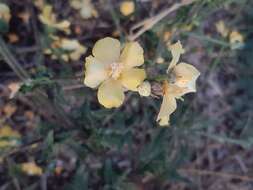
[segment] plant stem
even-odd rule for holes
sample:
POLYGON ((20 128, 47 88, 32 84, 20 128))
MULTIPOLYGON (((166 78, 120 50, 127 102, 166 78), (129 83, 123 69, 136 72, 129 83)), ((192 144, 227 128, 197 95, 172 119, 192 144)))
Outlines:
MULTIPOLYGON (((58 105, 50 100, 49 100, 47 96, 42 90, 39 90, 34 92, 34 96, 29 100, 33 100, 33 104, 38 105, 35 107, 42 109, 41 113, 44 113, 43 116, 46 116, 50 121, 52 116, 48 112, 52 113, 56 117, 57 123, 66 126, 74 126, 74 125, 67 115, 63 110, 60 105, 58 105), (48 109, 48 111, 46 110, 43 111, 43 109, 48 109)), ((31 80, 30 76, 20 64, 12 54, 3 39, 0 36, 0 53, 5 61, 22 81, 25 82, 30 79, 31 80)))
POLYGON ((149 30, 156 24, 159 22, 169 14, 184 6, 191 4, 197 0, 183 0, 179 3, 176 3, 170 7, 162 11, 156 15, 150 18, 144 20, 138 23, 131 28, 129 37, 127 38, 131 41, 133 41, 135 40, 144 33, 149 30), (132 34, 131 34, 133 30, 137 30, 135 29, 140 28, 136 33, 132 34))
POLYGON ((6 62, 17 75, 20 79, 24 81, 30 78, 29 74, 28 74, 18 62, 12 55, 4 41, 0 36, 0 54, 1 54, 3 58, 6 62))

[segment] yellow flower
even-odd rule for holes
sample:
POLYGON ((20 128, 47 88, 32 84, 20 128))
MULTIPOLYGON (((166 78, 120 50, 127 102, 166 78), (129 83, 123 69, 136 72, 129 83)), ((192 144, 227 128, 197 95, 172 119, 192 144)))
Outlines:
POLYGON ((54 58, 57 59, 57 56, 52 53, 55 53, 51 50, 59 48, 62 50, 67 51, 66 55, 64 52, 61 56, 61 58, 65 61, 69 61, 69 59, 76 61, 80 59, 80 58, 87 50, 88 49, 84 46, 80 44, 78 40, 65 38, 60 38, 56 36, 51 36, 51 37, 53 41, 51 44, 51 48, 53 49, 46 49, 45 48, 44 53, 52 56, 51 57, 53 60, 54 58))
POLYGON ((43 0, 34 0, 34 5, 40 10, 42 10, 45 5, 45 1, 43 0))
POLYGON ((68 34, 70 33, 70 22, 66 20, 59 22, 56 21, 56 16, 53 12, 53 7, 49 5, 46 5, 43 7, 42 14, 39 15, 39 18, 42 23, 49 26, 50 27, 63 31, 68 34))
POLYGON ((10 23, 9 22, 11 18, 10 10, 8 6, 6 4, 2 3, 0 3, 0 19, 4 20, 6 23, 10 23))
POLYGON ((189 64, 185 63, 181 63, 177 64, 179 60, 180 56, 180 54, 184 53, 184 51, 180 42, 178 42, 175 44, 170 46, 170 49, 173 57, 169 67, 168 72, 170 76, 169 79, 170 79, 168 83, 168 81, 164 81, 163 90, 163 101, 158 115, 157 120, 161 126, 165 126, 169 124, 170 116, 176 109, 177 108, 176 99, 179 99, 184 95, 191 92, 196 92, 196 81, 200 74, 200 72, 193 66, 189 64))
POLYGON ((156 63, 159 64, 163 64, 165 61, 163 57, 159 57, 156 59, 156 63))
POLYGON ((225 39, 228 35, 229 33, 229 30, 226 26, 224 22, 224 20, 223 22, 222 20, 218 22, 214 25, 216 25, 216 29, 218 33, 220 33, 225 39))
POLYGON ((19 82, 12 82, 8 84, 8 89, 9 87, 10 93, 9 98, 11 99, 15 97, 15 96, 18 92, 21 86, 21 83, 19 82))
POLYGON ((41 175, 43 173, 42 168, 37 165, 36 163, 32 162, 25 162, 27 163, 22 163, 21 166, 21 170, 25 173, 32 176, 39 175, 41 175))
POLYGON ((135 42, 127 42, 121 54, 120 53, 120 42, 116 39, 107 37, 97 41, 93 48, 92 52, 93 56, 87 56, 85 66, 86 70, 85 73, 84 84, 89 87, 94 88, 98 87, 98 91, 97 95, 99 103, 108 108, 119 107, 123 103, 124 99, 124 89, 133 91, 137 91, 138 86, 143 82, 146 77, 145 69, 140 69, 135 67, 141 66, 144 62, 143 50, 139 43, 135 42))
POLYGON ((14 146, 18 145, 18 140, 20 139, 20 135, 17 131, 13 130, 12 129, 11 127, 7 126, 2 126, 4 127, 0 128, 0 149, 2 148, 14 146))
POLYGON ((230 43, 232 44, 239 43, 243 43, 244 42, 244 38, 243 38, 242 34, 237 31, 236 32, 235 30, 231 32, 229 37, 230 39, 230 43))
POLYGON ((87 48, 84 46, 80 44, 78 40, 72 40, 64 38, 61 41, 61 45, 60 47, 64 50, 70 51, 70 54, 69 55, 70 59, 75 61, 79 60, 83 53, 84 54, 86 52, 87 48))
POLYGON ((120 12, 123 14, 121 15, 127 16, 133 13, 135 9, 135 5, 133 1, 125 1, 121 3, 120 8, 120 12))
POLYGON ((91 18, 92 17, 97 17, 98 15, 97 11, 96 10, 91 2, 91 0, 72 0, 70 3, 71 6, 75 9, 80 10, 80 14, 82 18, 87 19, 91 18))
POLYGON ((241 48, 244 44, 244 38, 242 34, 235 30, 231 32, 229 36, 230 43, 231 49, 237 49, 241 48))
POLYGON ((163 35, 163 41, 166 42, 171 39, 172 35, 172 32, 170 31, 165 31, 163 35))

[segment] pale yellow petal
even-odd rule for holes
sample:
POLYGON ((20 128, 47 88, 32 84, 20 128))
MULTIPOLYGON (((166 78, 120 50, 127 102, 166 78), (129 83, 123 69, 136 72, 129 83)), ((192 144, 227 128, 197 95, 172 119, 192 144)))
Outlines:
POLYGON ((39 15, 39 19, 43 24, 48 25, 52 25, 52 23, 49 19, 45 17, 41 14, 39 15))
POLYGON ((228 36, 229 32, 229 30, 226 26, 224 22, 225 21, 220 20, 222 21, 220 21, 215 24, 217 32, 219 33, 225 38, 228 36))
POLYGON ((70 58, 75 61, 79 60, 83 54, 87 51, 87 48, 83 46, 80 46, 79 48, 74 51, 70 54, 70 58))
POLYGON ((51 5, 47 5, 43 7, 42 14, 39 15, 39 18, 42 23, 49 26, 50 27, 55 28, 59 30, 63 31, 68 34, 70 33, 70 22, 66 20, 59 22, 56 21, 56 16, 53 12, 53 7, 51 5))
POLYGON ((137 91, 137 87, 143 82, 146 77, 146 74, 144 69, 142 69, 132 68, 128 70, 124 70, 121 75, 120 80, 122 84, 126 89, 134 91, 137 91))
POLYGON ((10 91, 9 99, 10 98, 11 100, 14 96, 15 98, 15 96, 18 92, 22 84, 23 83, 17 82, 13 82, 9 84, 8 83, 8 87, 10 91))
POLYGON ((156 63, 159 64, 163 64, 165 61, 163 57, 159 57, 156 59, 156 63))
POLYGON ((39 18, 41 22, 45 24, 50 25, 55 22, 55 17, 52 12, 53 11, 53 7, 49 5, 46 5, 43 7, 42 14, 39 15, 39 18))
POLYGON ((61 48, 63 48, 65 50, 70 50, 68 51, 76 50, 80 45, 80 44, 77 40, 73 40, 65 38, 64 38, 62 39, 61 40, 61 48))
POLYGON ((98 60, 91 56, 90 56, 86 58, 85 69, 85 74, 84 83, 85 85, 90 87, 93 88, 97 87, 101 82, 105 81, 108 77, 108 71, 105 64, 102 63, 98 60))
POLYGON ((14 130, 10 127, 8 126, 3 126, 5 127, 1 127, 0 130, 0 135, 1 139, 3 137, 5 137, 20 138, 20 136, 19 132, 14 130))
POLYGON ((9 7, 5 4, 4 3, 0 3, 0 19, 2 19, 6 22, 9 23, 10 19, 11 19, 11 15, 9 7))
POLYGON ((43 0, 35 0, 34 3, 35 6, 40 10, 42 10, 45 5, 45 1, 43 0))
POLYGON ((195 92, 196 90, 195 84, 197 79, 200 75, 200 72, 193 66, 189 64, 185 63, 180 63, 174 67, 173 72, 174 73, 176 78, 175 79, 175 84, 180 87, 189 89, 188 90, 188 92, 195 92))
POLYGON ((56 23, 52 23, 50 25, 50 23, 48 24, 49 26, 62 31, 66 33, 66 34, 70 34, 71 33, 70 26, 70 22, 66 20, 56 23))
POLYGON ((119 81, 111 79, 102 83, 98 89, 98 95, 97 93, 99 103, 103 105, 104 107, 109 108, 118 107, 123 104, 124 98, 124 91, 122 86, 119 81))
POLYGON ((178 62, 181 55, 182 54, 186 51, 184 50, 180 41, 177 42, 177 43, 170 45, 169 44, 169 48, 171 52, 172 56, 172 60, 169 65, 167 72, 169 72, 178 62))
POLYGON ((53 53, 52 50, 47 48, 48 49, 44 49, 43 53, 47 55, 49 55, 53 53))
POLYGON ((73 0, 70 2, 70 6, 71 6, 75 9, 80 10, 80 14, 83 19, 87 19, 93 16, 96 17, 98 14, 91 1, 92 0, 73 0))
POLYGON ((53 12, 53 7, 50 5, 45 5, 42 12, 42 15, 47 18, 50 18, 53 12))
POLYGON ((42 175, 43 172, 41 167, 39 167, 36 163, 32 162, 28 162, 26 163, 22 163, 21 166, 22 171, 29 175, 33 176, 38 175, 42 175))
POLYGON ((75 9, 77 9, 77 10, 82 8, 82 2, 79 0, 71 0, 70 2, 70 6, 75 9))
POLYGON ((169 126, 169 124, 170 116, 162 116, 164 117, 160 117, 159 120, 156 121, 159 121, 159 125, 162 126, 169 126))
POLYGON ((167 93, 176 98, 179 99, 184 95, 187 93, 188 93, 188 88, 186 87, 179 87, 178 85, 174 84, 170 84, 168 83, 164 89, 167 93))
POLYGON ((69 28, 71 24, 69 21, 65 20, 54 24, 53 27, 57 28, 58 29, 66 32, 67 33, 71 32, 70 31, 70 28, 69 28))
POLYGON ((61 48, 68 51, 71 51, 70 56, 71 59, 77 61, 75 60, 79 60, 82 54, 84 54, 86 52, 87 48, 81 45, 78 40, 74 40, 66 39, 65 38, 61 40, 61 48))
POLYGON ((123 14, 121 15, 127 16, 131 14, 135 11, 135 5, 133 1, 131 1, 127 0, 127 1, 122 2, 120 6, 120 12, 123 14))
POLYGON ((4 126, 0 128, 0 149, 3 148, 9 147, 16 146, 19 144, 19 140, 21 136, 19 132, 15 130, 14 131, 11 127, 7 126, 4 126))
POLYGON ((81 7, 83 8, 80 10, 80 14, 83 19, 88 19, 92 17, 93 15, 93 8, 92 7, 88 5, 88 6, 81 7))
POLYGON ((126 68, 130 68, 139 66, 143 64, 144 62, 144 51, 143 49, 138 42, 129 42, 128 44, 127 42, 123 50, 121 55, 120 60, 125 66, 126 68))
POLYGON ((119 58, 120 54, 120 42, 116 39, 108 37, 101 39, 96 42, 93 48, 92 52, 94 57, 104 63, 108 63, 110 64, 114 62, 117 62, 119 58))
POLYGON ((69 56, 67 54, 63 54, 59 57, 62 57, 60 58, 66 62, 70 61, 69 60, 69 56))
POLYGON ((231 44, 239 43, 243 43, 244 42, 244 38, 242 34, 235 30, 231 32, 229 38, 231 44))
POLYGON ((165 126, 169 124, 170 116, 176 109, 177 108, 176 101, 175 97, 170 94, 166 93, 165 94, 163 98, 163 102, 162 102, 160 110, 158 115, 157 120, 161 126, 165 126))

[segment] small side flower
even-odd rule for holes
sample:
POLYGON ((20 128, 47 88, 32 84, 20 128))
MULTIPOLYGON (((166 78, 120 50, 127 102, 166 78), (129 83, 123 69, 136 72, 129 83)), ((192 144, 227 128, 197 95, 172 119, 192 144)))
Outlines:
POLYGON ((157 120, 161 126, 165 126, 169 125, 170 117, 171 114, 175 111, 177 107, 177 103, 176 100, 178 99, 182 99, 182 96, 188 93, 195 92, 196 92, 196 81, 200 74, 200 72, 193 66, 189 64, 181 62, 182 63, 178 63, 180 56, 180 55, 184 53, 184 50, 182 46, 180 41, 178 41, 178 42, 170 46, 169 47, 172 54, 172 61, 171 61, 167 71, 168 75, 169 73, 168 80, 163 81, 163 101, 158 115, 157 120))
POLYGON ((42 175, 43 171, 41 167, 40 167, 34 162, 25 162, 27 163, 22 163, 21 166, 21 170, 28 175, 33 176, 38 176, 42 175))
POLYGON ((53 12, 53 7, 50 5, 45 5, 43 8, 42 12, 39 16, 39 18, 41 22, 49 27, 59 30, 60 30, 66 33, 66 34, 70 34, 70 22, 66 20, 60 21, 59 22, 56 20, 56 16, 53 12))

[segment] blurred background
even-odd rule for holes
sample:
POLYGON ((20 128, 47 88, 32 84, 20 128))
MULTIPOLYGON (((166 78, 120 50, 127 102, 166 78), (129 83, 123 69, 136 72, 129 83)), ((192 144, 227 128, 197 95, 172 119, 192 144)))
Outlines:
POLYGON ((172 57, 167 45, 180 40, 186 51, 180 60, 193 65, 202 73, 197 82, 197 93, 185 95, 184 101, 179 101, 177 111, 171 115, 171 126, 167 128, 158 127, 156 119, 162 99, 158 97, 141 97, 136 93, 128 92, 123 106, 115 109, 104 109, 97 101, 96 90, 85 87, 83 83, 85 57, 90 54, 95 41, 108 36, 116 38, 124 42, 131 34, 132 30, 146 19, 151 18, 176 4, 188 1, 164 0, 44 0, 5 0, 0 3, 0 184, 0 190, 59 190, 101 190, 175 190, 201 189, 210 190, 253 190, 253 130, 252 126, 253 90, 253 32, 253 0, 196 0, 173 11, 136 39, 144 47, 145 57, 144 67, 151 79, 165 71, 172 57))

